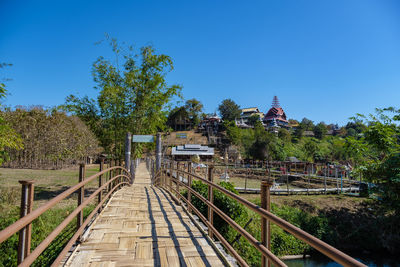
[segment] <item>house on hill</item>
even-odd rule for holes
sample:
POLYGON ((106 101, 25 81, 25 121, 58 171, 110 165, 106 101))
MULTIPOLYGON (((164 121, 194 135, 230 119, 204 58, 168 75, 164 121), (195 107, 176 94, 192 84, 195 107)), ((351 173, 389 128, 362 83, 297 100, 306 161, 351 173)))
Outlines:
POLYGON ((259 117, 260 122, 262 122, 264 115, 264 113, 260 111, 257 107, 252 107, 248 108, 245 108, 241 110, 241 113, 240 118, 235 120, 237 126, 241 128, 249 128, 253 126, 249 125, 249 119, 250 117, 255 115, 259 117))
POLYGON ((263 121, 265 126, 267 130, 271 130, 271 129, 275 131, 278 128, 290 128, 286 115, 282 107, 281 107, 278 99, 277 96, 274 96, 272 104, 272 106, 264 117, 263 121))

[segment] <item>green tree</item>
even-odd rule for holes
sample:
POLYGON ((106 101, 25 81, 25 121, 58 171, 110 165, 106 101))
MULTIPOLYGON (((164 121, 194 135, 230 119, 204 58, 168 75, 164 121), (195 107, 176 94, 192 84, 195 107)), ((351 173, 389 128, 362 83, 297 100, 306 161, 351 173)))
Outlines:
POLYGON ((309 160, 313 161, 315 157, 317 154, 319 148, 317 143, 311 138, 308 138, 305 142, 303 148, 304 146, 304 152, 305 150, 307 157, 308 155, 309 160))
POLYGON ((347 131, 346 135, 349 136, 353 136, 353 137, 357 135, 357 131, 353 128, 349 128, 347 131))
POLYGON ((253 126, 259 121, 260 121, 260 116, 256 115, 253 115, 248 118, 248 123, 246 124, 253 126))
POLYGON ((276 160, 283 160, 286 156, 283 149, 284 148, 283 144, 277 137, 274 133, 269 132, 265 130, 261 122, 257 122, 254 128, 254 141, 250 147, 248 153, 253 159, 262 160, 268 159, 269 160, 275 159, 276 160))
POLYGON ((321 139, 325 136, 328 130, 326 124, 323 122, 318 123, 315 127, 314 125, 314 133, 316 138, 321 139))
POLYGON ((231 121, 226 121, 228 122, 224 122, 224 126, 225 126, 228 139, 231 144, 237 145, 241 145, 242 134, 241 129, 236 126, 235 122, 231 121))
POLYGON ((301 122, 300 123, 300 124, 302 128, 303 129, 307 131, 312 131, 314 127, 314 125, 313 121, 310 120, 306 118, 303 118, 301 122))
MULTIPOLYGON (((6 160, 7 160, 9 156, 5 149, 12 149, 19 150, 23 148, 22 140, 18 134, 11 127, 8 122, 4 120, 5 119, 0 115, 0 165, 6 160)), ((0 101, 6 97, 7 92, 5 83, 4 82, 8 79, 4 78, 0 82, 0 101)), ((0 69, 6 67, 11 66, 11 64, 5 63, 0 63, 0 69)), ((0 103, 0 109, 1 107, 1 101, 0 103)))
MULTIPOLYGON (((100 127, 101 131, 96 133, 108 153, 113 153, 116 158, 123 158, 123 146, 125 133, 129 131, 135 134, 154 134, 158 131, 164 129, 166 120, 166 105, 175 96, 180 96, 181 86, 177 85, 168 85, 166 81, 166 74, 173 70, 173 62, 169 56, 162 54, 156 54, 155 49, 150 46, 141 47, 139 54, 135 54, 132 47, 120 47, 116 40, 107 37, 115 56, 115 61, 108 60, 102 57, 98 58, 93 65, 93 75, 99 94, 96 101, 91 99, 86 100, 73 96, 68 97, 65 106, 71 112, 81 117, 89 116, 85 121, 97 119, 101 123, 100 127), (93 107, 98 107, 97 112, 93 107)), ((143 145, 134 142, 133 151, 135 158, 141 154, 143 145)))
POLYGON ((360 118, 352 118, 352 121, 348 122, 345 127, 345 128, 347 131, 347 136, 356 136, 356 135, 361 133, 366 129, 366 125, 363 124, 361 117, 364 117, 362 116, 358 117, 360 118))
POLYGON ((235 119, 240 117, 241 111, 239 105, 236 104, 233 100, 229 99, 226 99, 222 101, 223 102, 219 105, 218 109, 223 120, 232 121, 236 120, 235 119))
POLYGON ((296 138, 301 139, 303 136, 303 134, 305 130, 304 126, 301 124, 300 124, 295 128, 294 133, 294 135, 296 138))
POLYGON ((400 120, 400 109, 391 108, 382 109, 376 109, 376 114, 368 117, 358 114, 353 120, 359 124, 366 125, 363 131, 358 138, 352 137, 347 137, 346 140, 348 149, 356 152, 359 159, 360 167, 366 179, 376 185, 373 189, 379 195, 382 202, 387 208, 396 210, 397 215, 400 215, 400 203, 399 205, 400 196, 400 127, 398 123, 400 120))
POLYGON ((194 126, 198 125, 200 121, 200 116, 203 110, 203 104, 199 101, 194 98, 192 99, 190 99, 185 102, 185 107, 187 111, 192 124, 194 126))
POLYGON ((278 136, 282 141, 286 143, 290 143, 291 141, 291 134, 287 129, 283 128, 279 128, 278 132, 278 136))

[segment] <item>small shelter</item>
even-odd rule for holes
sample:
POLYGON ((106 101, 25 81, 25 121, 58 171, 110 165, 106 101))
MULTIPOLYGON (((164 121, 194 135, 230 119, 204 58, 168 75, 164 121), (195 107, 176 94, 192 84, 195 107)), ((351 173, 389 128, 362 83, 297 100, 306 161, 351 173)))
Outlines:
POLYGON ((186 145, 173 147, 172 150, 171 154, 174 160, 190 160, 192 156, 196 155, 200 157, 200 159, 204 160, 211 159, 214 155, 214 148, 197 144, 184 144, 186 145))

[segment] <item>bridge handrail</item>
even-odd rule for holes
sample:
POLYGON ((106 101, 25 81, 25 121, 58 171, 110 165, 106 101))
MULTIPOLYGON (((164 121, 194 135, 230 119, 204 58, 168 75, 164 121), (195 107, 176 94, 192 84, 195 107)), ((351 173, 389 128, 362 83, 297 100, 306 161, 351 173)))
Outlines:
MULTIPOLYGON (((112 187, 102 201, 97 206, 95 209, 96 212, 112 193, 122 185, 131 183, 131 179, 129 171, 120 166, 113 166, 97 173, 87 178, 66 190, 55 197, 42 206, 34 210, 30 213, 15 222, 1 231, 0 232, 0 244, 23 228, 29 225, 38 217, 61 201, 86 185, 95 179, 105 174, 114 170, 121 170, 126 174, 118 174, 111 178, 88 197, 76 208, 68 216, 21 262, 19 266, 29 266, 57 236, 77 215, 80 212, 104 189, 121 177, 121 182, 119 182, 112 187), (126 180, 128 181, 122 181, 122 179, 126 180)), ((82 232, 84 228, 90 221, 90 219, 95 213, 89 215, 89 216, 77 231, 78 232, 82 232)), ((74 242, 70 242, 71 247, 77 238, 75 238, 74 242)), ((64 250, 68 251, 66 246, 64 250)), ((52 264, 56 263, 56 261, 52 264)))
MULTIPOLYGON (((179 173, 188 175, 205 183, 211 187, 223 193, 229 197, 237 201, 258 214, 263 218, 272 222, 278 226, 311 246, 333 260, 345 266, 366 266, 353 258, 328 244, 293 225, 270 212, 224 188, 198 175, 179 169, 171 167, 165 167, 165 165, 162 167, 165 171, 165 175, 169 169, 171 177, 175 171, 177 177, 174 177, 174 182, 182 185, 201 200, 215 212, 219 214, 225 221, 233 227, 256 248, 266 257, 275 264, 281 266, 287 266, 274 255, 270 251, 235 222, 231 218, 225 214, 212 203, 203 197, 188 185, 180 181, 179 180, 179 173)), ((201 213, 177 191, 171 188, 175 193, 179 195, 179 198, 184 200, 197 214, 201 213)), ((211 225, 204 216, 199 216, 206 225, 211 225)), ((155 183, 161 179, 160 175, 154 181, 155 183)), ((219 238, 218 238, 223 244, 228 242, 219 238)), ((236 255, 232 255, 242 263, 243 259, 238 259, 236 255)), ((168 186, 163 187, 168 191, 170 191, 168 186)), ((226 249, 231 251, 232 247, 226 249)))

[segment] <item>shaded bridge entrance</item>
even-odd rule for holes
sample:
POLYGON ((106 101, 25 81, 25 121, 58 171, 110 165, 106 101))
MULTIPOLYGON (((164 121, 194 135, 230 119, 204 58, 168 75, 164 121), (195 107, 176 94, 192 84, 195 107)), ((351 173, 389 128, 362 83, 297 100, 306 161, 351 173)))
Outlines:
POLYGON ((116 193, 89 229, 85 238, 65 263, 66 266, 223 266, 223 263, 206 238, 193 223, 181 207, 174 204, 169 195, 159 188, 151 186, 150 176, 143 162, 138 168, 133 186, 123 188, 116 193))

